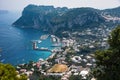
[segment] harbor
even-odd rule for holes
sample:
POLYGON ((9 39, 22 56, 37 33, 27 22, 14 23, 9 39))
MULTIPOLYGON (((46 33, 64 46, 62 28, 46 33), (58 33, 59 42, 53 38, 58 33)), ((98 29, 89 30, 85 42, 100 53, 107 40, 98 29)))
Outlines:
POLYGON ((42 47, 37 46, 42 43, 42 41, 46 39, 50 36, 52 44, 50 47, 57 47, 57 48, 61 47, 60 39, 57 37, 53 35, 49 35, 48 34, 40 36, 40 40, 32 40, 32 49, 35 50, 42 51, 55 52, 57 49, 56 48, 52 50, 48 49, 50 48, 42 47))
POLYGON ((35 40, 33 43, 32 41, 33 49, 33 50, 46 51, 52 52, 53 51, 47 48, 41 47, 40 49, 37 45, 37 42, 35 40))

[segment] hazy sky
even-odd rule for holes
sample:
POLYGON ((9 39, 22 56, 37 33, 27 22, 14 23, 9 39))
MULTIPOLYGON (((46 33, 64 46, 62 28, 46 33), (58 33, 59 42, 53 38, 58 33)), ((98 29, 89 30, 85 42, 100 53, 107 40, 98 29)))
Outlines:
POLYGON ((76 7, 91 7, 101 9, 112 8, 120 6, 120 0, 0 0, 0 9, 9 10, 23 10, 23 8, 29 4, 45 5, 54 5, 56 7, 62 7, 63 6, 71 8, 76 7))

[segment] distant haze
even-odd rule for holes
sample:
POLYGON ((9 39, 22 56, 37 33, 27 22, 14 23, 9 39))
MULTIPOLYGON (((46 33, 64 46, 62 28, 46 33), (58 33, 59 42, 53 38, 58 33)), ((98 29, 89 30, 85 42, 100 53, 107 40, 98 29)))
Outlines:
POLYGON ((52 5, 56 7, 67 7, 71 8, 80 7, 91 7, 95 8, 100 9, 112 8, 120 6, 120 0, 0 0, 0 10, 9 10, 14 11, 19 10, 17 11, 22 11, 24 7, 30 4, 43 5, 52 5))

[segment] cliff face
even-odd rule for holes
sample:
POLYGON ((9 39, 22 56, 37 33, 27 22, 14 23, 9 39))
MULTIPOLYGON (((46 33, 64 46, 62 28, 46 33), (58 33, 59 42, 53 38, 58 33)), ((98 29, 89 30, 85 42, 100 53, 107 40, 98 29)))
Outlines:
POLYGON ((120 22, 119 17, 120 17, 118 9, 120 9, 120 7, 112 9, 103 10, 99 10, 91 8, 77 8, 69 9, 65 7, 61 8, 55 8, 52 6, 41 6, 31 5, 27 5, 29 6, 25 7, 22 13, 22 15, 17 21, 12 24, 15 26, 17 26, 23 28, 32 28, 39 29, 45 31, 47 31, 51 33, 59 33, 66 30, 75 30, 88 28, 88 27, 92 28, 100 26, 102 23, 102 25, 111 22, 118 23, 120 22), (114 18, 117 18, 116 22, 115 20, 114 22, 114 18), (113 12, 114 10, 114 14, 113 12), (110 19, 112 20, 109 20, 110 19))
POLYGON ((67 11, 69 10, 65 7, 61 8, 55 8, 52 6, 42 6, 28 5, 29 6, 25 7, 22 13, 22 15, 17 21, 12 24, 15 26, 16 26, 24 28, 33 28, 37 29, 46 30, 47 31, 48 30, 52 30, 49 28, 53 27, 53 25, 51 21, 52 20, 54 20, 52 19, 63 14, 67 11))

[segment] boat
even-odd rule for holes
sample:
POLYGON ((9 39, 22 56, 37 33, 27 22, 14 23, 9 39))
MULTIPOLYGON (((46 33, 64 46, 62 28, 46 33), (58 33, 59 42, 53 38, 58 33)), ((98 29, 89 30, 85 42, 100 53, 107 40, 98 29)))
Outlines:
POLYGON ((41 47, 40 49, 43 50, 48 50, 48 48, 41 47))
POLYGON ((39 58, 38 62, 39 61, 44 61, 44 59, 43 58, 39 58))
POLYGON ((42 35, 40 38, 40 40, 44 40, 48 38, 49 35, 42 35))
POLYGON ((62 45, 59 43, 55 43, 57 44, 54 44, 50 47, 60 47, 62 45))
POLYGON ((39 40, 36 42, 40 43, 43 41, 39 40))

